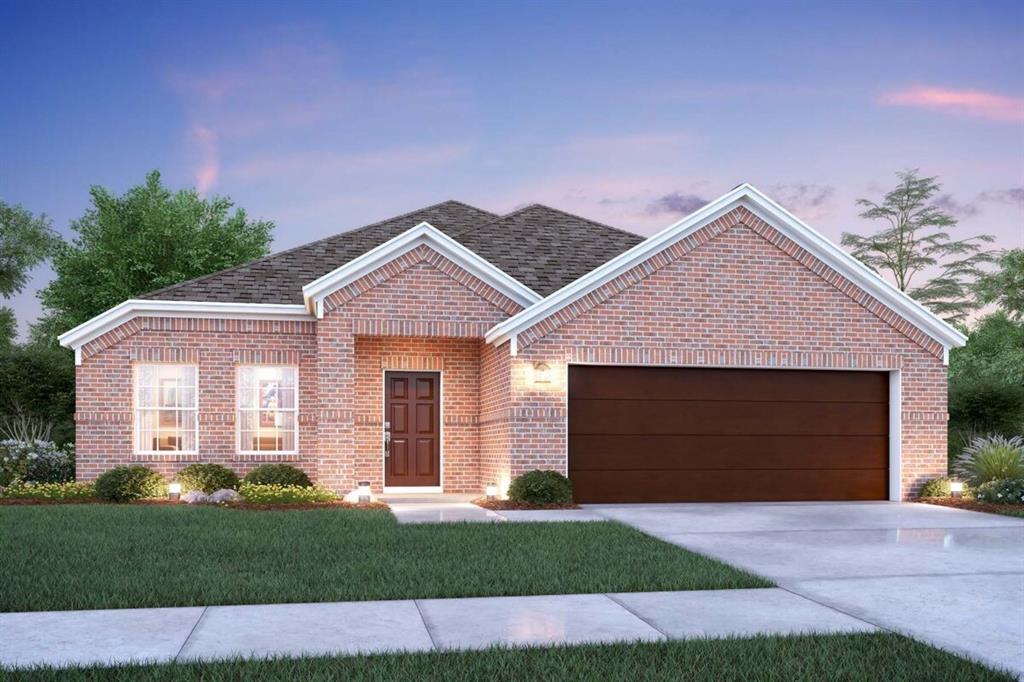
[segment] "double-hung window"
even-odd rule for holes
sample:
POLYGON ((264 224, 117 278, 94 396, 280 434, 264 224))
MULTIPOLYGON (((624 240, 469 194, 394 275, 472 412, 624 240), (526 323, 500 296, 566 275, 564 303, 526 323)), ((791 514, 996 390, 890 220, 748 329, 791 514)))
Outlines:
POLYGON ((141 453, 171 451, 197 453, 198 423, 197 367, 193 365, 161 364, 140 364, 135 366, 135 423, 136 451, 141 453))
POLYGON ((297 367, 288 366, 243 365, 238 368, 238 425, 239 451, 245 453, 293 453, 297 452, 298 388, 297 367))

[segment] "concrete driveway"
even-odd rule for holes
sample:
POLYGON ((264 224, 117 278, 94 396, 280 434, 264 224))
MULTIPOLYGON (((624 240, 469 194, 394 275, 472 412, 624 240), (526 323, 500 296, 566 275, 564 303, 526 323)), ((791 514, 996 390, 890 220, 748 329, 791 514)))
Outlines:
POLYGON ((629 505, 586 505, 587 509, 609 519, 620 521, 667 541, 770 578, 785 589, 881 627, 897 631, 990 664, 1011 669, 1024 677, 1024 520, 928 505, 869 502, 865 503, 748 503, 629 505))

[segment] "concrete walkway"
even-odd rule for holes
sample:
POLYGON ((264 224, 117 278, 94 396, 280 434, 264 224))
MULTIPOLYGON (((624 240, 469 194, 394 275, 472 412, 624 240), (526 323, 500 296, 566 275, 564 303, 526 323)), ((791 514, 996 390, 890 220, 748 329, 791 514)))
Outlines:
POLYGON ((437 495, 433 496, 394 495, 381 497, 382 501, 387 502, 399 523, 483 522, 592 521, 606 521, 601 515, 585 509, 527 510, 513 510, 491 511, 470 503, 477 495, 437 495))
POLYGON ((493 645, 551 645, 596 642, 646 641, 739 635, 814 632, 839 633, 873 631, 874 626, 781 589, 768 589, 451 599, 107 610, 0 614, 0 666, 9 668, 42 665, 62 666, 147 661, 166 662, 247 657, 325 655, 484 648, 493 645))
POLYGON ((867 503, 749 503, 586 506, 592 513, 633 526, 656 537, 766 577, 787 590, 886 629, 898 631, 928 643, 1024 675, 1024 519, 921 504, 867 503))

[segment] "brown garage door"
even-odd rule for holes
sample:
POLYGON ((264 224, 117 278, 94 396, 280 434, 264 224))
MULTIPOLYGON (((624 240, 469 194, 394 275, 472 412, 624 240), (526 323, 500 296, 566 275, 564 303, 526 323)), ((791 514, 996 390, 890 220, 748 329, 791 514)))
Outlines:
POLYGON ((838 500, 874 500, 887 498, 888 456, 888 375, 872 372, 575 366, 569 368, 568 432, 569 468, 576 501, 597 503, 622 502, 838 500))

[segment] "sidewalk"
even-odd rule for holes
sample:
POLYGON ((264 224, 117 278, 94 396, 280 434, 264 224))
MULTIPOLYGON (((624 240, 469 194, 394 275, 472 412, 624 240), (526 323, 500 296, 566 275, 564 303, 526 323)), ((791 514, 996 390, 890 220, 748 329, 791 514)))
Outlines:
POLYGON ((413 600, 15 613, 0 613, 0 667, 58 666, 125 663, 133 661, 165 662, 249 657, 352 654, 482 648, 493 645, 547 645, 773 634, 859 632, 876 630, 872 625, 779 588, 766 589, 413 600))

